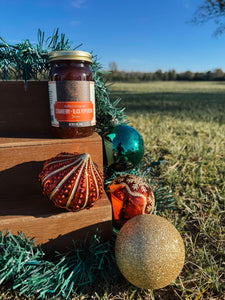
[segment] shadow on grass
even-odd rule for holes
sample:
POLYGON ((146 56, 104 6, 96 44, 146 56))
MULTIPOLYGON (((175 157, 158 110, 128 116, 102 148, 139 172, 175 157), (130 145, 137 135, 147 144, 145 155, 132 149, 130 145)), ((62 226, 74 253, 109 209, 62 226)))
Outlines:
POLYGON ((220 124, 225 124, 225 97, 224 93, 194 93, 166 92, 140 93, 112 91, 110 96, 113 98, 121 98, 120 106, 125 107, 127 114, 138 113, 144 114, 147 113, 157 113, 163 115, 169 115, 175 118, 186 119, 192 119, 196 121, 210 121, 217 122, 220 124))

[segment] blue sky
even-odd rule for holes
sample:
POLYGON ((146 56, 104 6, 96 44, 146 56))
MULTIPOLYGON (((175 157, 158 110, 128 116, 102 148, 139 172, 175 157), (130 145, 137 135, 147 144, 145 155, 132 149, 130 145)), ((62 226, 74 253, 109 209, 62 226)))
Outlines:
POLYGON ((159 69, 165 70, 176 69, 178 73, 187 70, 196 71, 206 71, 221 67, 225 72, 225 34, 218 37, 212 36, 216 26, 213 22, 197 26, 193 26, 190 22, 197 7, 204 0, 153 0, 114 0, 110 1, 104 0, 22 0, 0 0, 0 36, 12 44, 28 38, 33 42, 37 42, 37 32, 39 27, 48 37, 56 27, 72 41, 74 46, 84 43, 80 50, 91 51, 98 56, 105 69, 107 69, 110 62, 116 62, 119 70, 152 72, 159 69))

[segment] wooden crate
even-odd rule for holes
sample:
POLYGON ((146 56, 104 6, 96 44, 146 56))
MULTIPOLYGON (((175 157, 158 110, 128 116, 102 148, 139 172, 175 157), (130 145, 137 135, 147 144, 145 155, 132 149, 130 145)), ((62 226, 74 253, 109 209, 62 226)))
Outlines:
POLYGON ((24 81, 10 81, 8 82, 0 82, 0 97, 1 101, 0 118, 0 137, 22 137, 53 138, 51 131, 49 106, 48 101, 48 85, 47 81, 32 81, 28 83, 25 91, 24 81))
POLYGON ((38 176, 43 166, 44 161, 56 155, 61 152, 70 152, 89 153, 96 164, 103 170, 102 142, 101 137, 96 133, 89 137, 78 139, 57 139, 53 137, 51 132, 48 103, 47 82, 41 82, 39 88, 37 82, 28 82, 28 92, 24 91, 23 83, 5 82, 0 84, 0 96, 1 100, 4 104, 0 114, 1 125, 0 150, 0 230, 4 231, 9 230, 14 234, 21 231, 30 237, 34 237, 37 244, 41 244, 46 251, 58 250, 62 251, 71 246, 73 240, 84 240, 88 235, 89 239, 95 233, 97 228, 103 240, 110 239, 112 232, 112 214, 111 205, 109 200, 105 193, 102 198, 97 201, 93 208, 89 209, 85 209, 78 212, 68 212, 62 209, 56 208, 51 201, 42 196, 41 186, 38 180, 38 176), (32 121, 34 121, 29 128, 30 119, 25 117, 28 115, 33 115, 32 121), (10 111, 14 116, 10 115, 10 111), (28 105, 29 109, 25 106, 28 105))

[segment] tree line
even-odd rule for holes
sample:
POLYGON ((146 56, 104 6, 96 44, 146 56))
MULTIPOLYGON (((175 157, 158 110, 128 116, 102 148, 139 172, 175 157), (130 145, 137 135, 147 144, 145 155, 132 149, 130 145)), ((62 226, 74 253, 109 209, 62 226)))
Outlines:
POLYGON ((225 74, 221 68, 218 68, 214 70, 205 72, 197 72, 187 71, 178 73, 175 69, 164 72, 160 69, 154 72, 134 72, 120 71, 116 68, 104 73, 104 78, 109 81, 124 81, 129 82, 152 81, 207 81, 225 81, 225 74))

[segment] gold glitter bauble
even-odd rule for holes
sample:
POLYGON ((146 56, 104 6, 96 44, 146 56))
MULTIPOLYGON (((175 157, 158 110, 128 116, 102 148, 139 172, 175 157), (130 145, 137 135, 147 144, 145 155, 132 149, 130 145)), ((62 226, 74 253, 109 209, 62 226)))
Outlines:
POLYGON ((157 289, 165 287, 175 280, 183 268, 185 257, 185 252, 183 240, 180 234, 172 224, 164 218, 154 215, 138 215, 127 221, 118 234, 115 245, 115 255, 117 264, 124 277, 131 283, 137 287, 147 289, 157 289))

